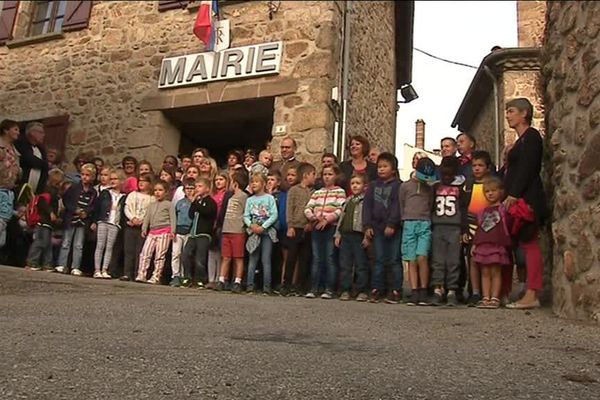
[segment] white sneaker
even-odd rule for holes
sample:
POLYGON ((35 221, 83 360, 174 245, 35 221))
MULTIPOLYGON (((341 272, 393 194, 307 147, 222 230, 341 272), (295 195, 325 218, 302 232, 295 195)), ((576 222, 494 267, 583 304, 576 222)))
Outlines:
POLYGON ((94 271, 93 278, 96 279, 102 279, 103 277, 102 273, 100 271, 96 271, 95 273, 94 271))
POLYGON ((112 279, 112 277, 107 271, 103 271, 101 274, 102 278, 105 279, 112 279))
POLYGON ((151 284, 155 285, 153 284, 158 284, 160 283, 160 279, 153 277, 151 277, 147 282, 147 283, 151 284))
POLYGON ((312 292, 310 292, 306 294, 305 297, 306 298, 312 299, 316 298, 316 295, 312 292))
POLYGON ((71 275, 77 276, 81 276, 82 275, 82 271, 80 269, 76 268, 71 271, 71 275))
POLYGON ((332 299, 333 297, 332 293, 328 291, 325 291, 323 294, 322 292, 321 299, 332 299))
POLYGON ((146 283, 147 281, 145 279, 138 277, 136 277, 135 280, 135 282, 146 283))
POLYGON ((63 266, 58 266, 54 268, 54 272, 60 273, 64 273, 65 269, 65 267, 63 266))
POLYGON ((41 269, 40 267, 36 266, 29 266, 26 268, 32 271, 40 271, 41 269))

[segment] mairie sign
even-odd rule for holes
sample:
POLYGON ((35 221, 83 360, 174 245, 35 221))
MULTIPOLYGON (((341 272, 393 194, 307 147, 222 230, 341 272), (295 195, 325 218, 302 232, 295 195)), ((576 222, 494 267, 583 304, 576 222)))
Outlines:
POLYGON ((162 60, 158 88, 162 89, 199 84, 213 81, 248 78, 256 76, 278 74, 280 70, 283 45, 281 41, 228 49, 218 52, 207 52, 166 58, 162 60))

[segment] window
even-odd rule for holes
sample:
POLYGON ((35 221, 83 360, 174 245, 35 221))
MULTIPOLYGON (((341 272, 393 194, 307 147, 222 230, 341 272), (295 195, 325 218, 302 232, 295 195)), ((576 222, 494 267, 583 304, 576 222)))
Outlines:
POLYGON ((62 28, 67 2, 68 1, 35 1, 34 7, 28 36, 36 36, 54 32, 60 32, 62 28))

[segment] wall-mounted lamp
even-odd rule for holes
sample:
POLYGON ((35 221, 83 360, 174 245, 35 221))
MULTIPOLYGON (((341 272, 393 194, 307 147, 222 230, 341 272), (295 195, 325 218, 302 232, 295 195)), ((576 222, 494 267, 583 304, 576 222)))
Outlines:
POLYGON ((400 93, 401 95, 404 99, 404 101, 398 101, 398 103, 409 103, 419 97, 415 90, 410 83, 406 85, 402 86, 400 89, 400 93))

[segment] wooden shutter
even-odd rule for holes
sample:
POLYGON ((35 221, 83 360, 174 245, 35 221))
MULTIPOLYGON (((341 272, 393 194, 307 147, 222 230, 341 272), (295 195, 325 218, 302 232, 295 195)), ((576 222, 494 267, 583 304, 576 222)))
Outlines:
POLYGON ((2 9, 0 12, 0 45, 2 45, 13 38, 12 34, 16 18, 19 1, 4 1, 2 4, 2 9))
POLYGON ((162 1, 162 0, 158 2, 158 11, 161 12, 165 11, 179 8, 181 9, 186 8, 186 7, 189 2, 188 0, 170 0, 162 1))
POLYGON ((89 0, 82 1, 67 1, 64 19, 62 26, 62 31, 73 31, 87 28, 89 23, 93 1, 89 0))
POLYGON ((41 120, 44 126, 45 135, 44 144, 46 148, 52 147, 58 150, 62 154, 64 160, 64 155, 69 119, 69 115, 60 115, 62 116, 49 117, 41 120))

